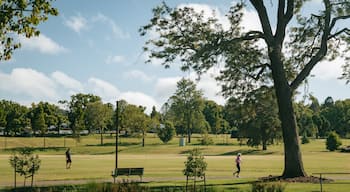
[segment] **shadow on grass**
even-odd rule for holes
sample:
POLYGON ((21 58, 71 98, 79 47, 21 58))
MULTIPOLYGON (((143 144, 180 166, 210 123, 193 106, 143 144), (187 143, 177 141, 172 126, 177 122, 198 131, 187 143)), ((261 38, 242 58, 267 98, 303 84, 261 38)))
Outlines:
MULTIPOLYGON (((67 149, 67 147, 30 147, 28 148, 33 152, 40 151, 63 151, 67 149)), ((15 148, 4 149, 4 151, 11 152, 17 152, 22 150, 26 148, 27 148, 29 147, 17 147, 15 148)))
MULTIPOLYGON (((178 153, 181 154, 188 154, 193 150, 191 149, 187 149, 189 150, 184 150, 178 153)), ((205 147, 201 148, 199 147, 195 147, 200 151, 202 151, 206 149, 205 147)))
MULTIPOLYGON (((120 143, 119 142, 118 146, 129 146, 136 145, 140 145, 140 142, 134 142, 122 143, 124 142, 120 143)), ((91 146, 89 147, 94 146, 115 146, 115 143, 104 143, 103 145, 99 144, 87 144, 84 146, 91 146)))
POLYGON ((240 149, 242 150, 237 150, 224 153, 223 153, 219 155, 226 156, 234 156, 238 154, 239 153, 247 155, 247 154, 252 155, 269 155, 277 153, 273 151, 265 151, 257 149, 240 149))

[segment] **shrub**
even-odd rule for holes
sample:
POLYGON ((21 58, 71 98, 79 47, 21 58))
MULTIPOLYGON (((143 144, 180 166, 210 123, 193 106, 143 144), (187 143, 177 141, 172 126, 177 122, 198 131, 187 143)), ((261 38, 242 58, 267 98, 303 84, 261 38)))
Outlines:
POLYGON ((214 143, 213 139, 208 135, 210 134, 205 133, 207 134, 204 134, 200 140, 201 145, 210 145, 214 144, 214 143))
POLYGON ((301 144, 306 144, 310 142, 307 136, 305 135, 307 134, 304 134, 301 141, 303 143, 301 144))
POLYGON ((285 189, 286 185, 279 182, 263 183, 265 182, 257 182, 252 184, 252 192, 283 192, 285 189))
POLYGON ((334 132, 331 132, 328 136, 326 142, 326 147, 329 151, 333 151, 338 149, 342 144, 342 143, 340 139, 338 134, 334 132))
POLYGON ((164 124, 164 127, 159 127, 157 133, 158 136, 163 143, 167 143, 169 141, 174 137, 175 133, 175 129, 172 123, 168 121, 167 120, 164 124))

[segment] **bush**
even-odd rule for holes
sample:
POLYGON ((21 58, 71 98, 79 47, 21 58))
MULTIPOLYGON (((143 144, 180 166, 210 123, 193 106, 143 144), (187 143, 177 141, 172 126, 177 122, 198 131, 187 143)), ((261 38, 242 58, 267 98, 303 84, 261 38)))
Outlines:
POLYGON ((163 143, 167 143, 169 141, 174 137, 175 133, 175 129, 172 123, 168 121, 167 120, 164 124, 164 127, 159 127, 157 131, 157 134, 160 139, 163 143))
POLYGON ((204 134, 200 140, 201 145, 210 145, 214 144, 214 143, 213 139, 208 135, 210 134, 205 133, 207 134, 204 134))
POLYGON ((307 136, 305 135, 307 134, 304 134, 301 141, 303 143, 301 144, 306 144, 310 142, 307 136))
POLYGON ((342 143, 340 139, 338 134, 334 132, 331 132, 328 136, 326 142, 326 147, 329 151, 333 151, 338 149, 342 144, 342 143))
POLYGON ((262 182, 252 183, 252 192, 283 192, 285 189, 286 185, 279 182, 266 183, 262 182))

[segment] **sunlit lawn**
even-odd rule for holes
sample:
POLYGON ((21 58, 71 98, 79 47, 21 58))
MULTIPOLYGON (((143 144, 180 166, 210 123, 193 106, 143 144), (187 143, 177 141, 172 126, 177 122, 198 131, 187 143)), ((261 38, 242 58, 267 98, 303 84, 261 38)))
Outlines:
MULTIPOLYGON (((146 147, 141 147, 141 138, 120 138, 119 154, 118 163, 119 167, 145 167, 144 181, 153 181, 145 184, 152 185, 182 185, 185 180, 182 172, 188 151, 196 147, 201 149, 208 164, 207 175, 208 184, 216 185, 224 190, 234 191, 234 189, 245 190, 250 188, 250 184, 239 184, 270 175, 281 175, 284 163, 282 144, 269 146, 267 151, 262 151, 258 149, 239 145, 235 139, 230 139, 225 136, 212 136, 216 145, 204 146, 198 145, 198 137, 193 138, 193 144, 182 147, 178 146, 178 139, 174 139, 168 144, 162 144, 158 138, 153 135, 149 135, 146 139, 146 147), (243 153, 242 173, 240 178, 233 178, 232 173, 234 166, 234 156, 239 152, 243 153)), ((39 155, 42 162, 40 170, 35 177, 35 181, 77 180, 79 179, 113 181, 110 175, 115 165, 115 138, 107 136, 104 140, 105 146, 99 146, 99 135, 83 137, 79 144, 71 138, 66 138, 64 143, 64 138, 46 138, 46 149, 42 149, 43 145, 43 138, 7 138, 5 151, 4 138, 0 137, 0 186, 8 186, 13 184, 13 170, 8 162, 13 148, 26 146, 39 148, 34 152, 39 155), (71 170, 65 169, 65 159, 64 155, 65 147, 71 147, 73 162, 71 170)), ((308 144, 302 145, 303 157, 305 170, 309 174, 321 172, 350 172, 350 157, 348 153, 328 152, 325 148, 325 140, 313 140, 308 144)), ((330 191, 345 191, 350 188, 350 175, 328 175, 327 177, 337 178, 336 182, 323 186, 330 191)), ((319 184, 288 183, 286 191, 319 191, 319 184)), ((343 145, 350 145, 350 140, 343 140, 343 145)), ((23 178, 18 177, 18 184, 22 185, 23 178)), ((139 177, 133 177, 136 181, 139 177)))

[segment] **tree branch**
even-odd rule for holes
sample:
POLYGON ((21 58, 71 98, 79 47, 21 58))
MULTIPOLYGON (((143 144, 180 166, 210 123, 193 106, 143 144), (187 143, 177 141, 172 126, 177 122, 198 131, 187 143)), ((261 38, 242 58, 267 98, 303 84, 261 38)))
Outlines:
POLYGON ((334 38, 343 33, 345 33, 349 35, 350 35, 350 29, 349 28, 345 28, 335 33, 330 35, 328 38, 329 41, 330 39, 334 38))
POLYGON ((333 18, 331 23, 330 28, 332 30, 338 20, 343 19, 343 20, 348 19, 350 18, 350 15, 344 15, 346 16, 341 16, 333 18))
POLYGON ((298 87, 303 81, 310 73, 314 66, 326 55, 327 51, 327 47, 328 37, 330 33, 331 9, 331 7, 330 0, 323 0, 325 7, 324 25, 320 48, 316 54, 314 55, 297 76, 291 84, 290 86, 292 90, 294 90, 298 88, 298 87))
POLYGON ((258 13, 260 21, 261 21, 263 31, 265 35, 265 42, 266 40, 268 44, 272 44, 274 40, 273 36, 270 22, 268 16, 266 8, 264 5, 264 2, 260 0, 250 0, 250 1, 258 13))

